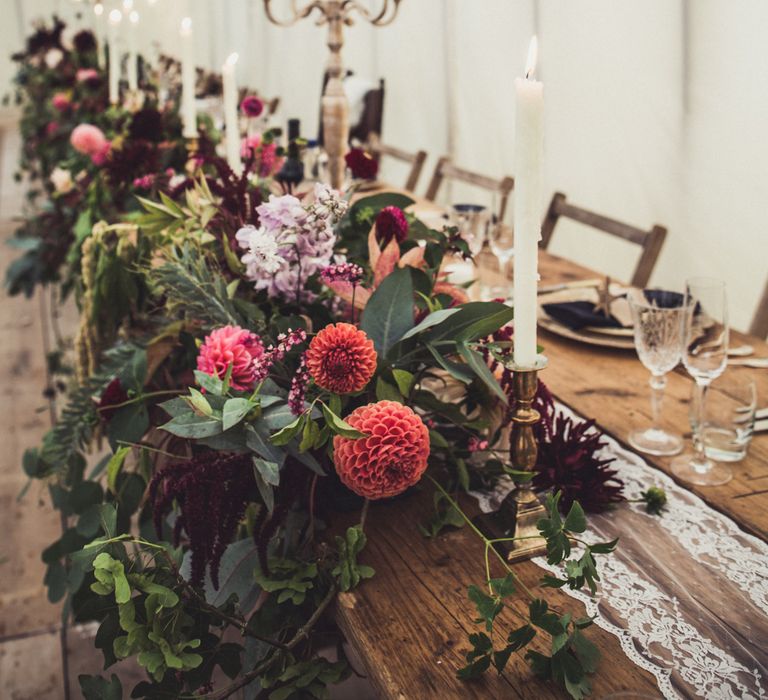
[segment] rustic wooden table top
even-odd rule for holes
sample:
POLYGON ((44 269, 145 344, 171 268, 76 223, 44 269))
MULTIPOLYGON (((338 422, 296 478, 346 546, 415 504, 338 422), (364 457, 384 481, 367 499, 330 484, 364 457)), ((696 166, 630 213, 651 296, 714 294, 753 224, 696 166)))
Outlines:
MULTIPOLYGON (((409 700, 483 698, 539 698, 565 697, 565 693, 534 678, 522 656, 513 656, 503 677, 491 671, 480 681, 468 683, 456 679, 456 670, 464 665, 467 634, 478 630, 466 592, 468 584, 483 582, 484 573, 483 544, 467 527, 428 540, 420 535, 416 525, 431 512, 431 490, 427 485, 401 500, 372 506, 367 521, 368 544, 362 560, 376 569, 376 576, 351 593, 341 595, 336 619, 382 697, 409 700)), ((600 427, 625 445, 630 429, 650 422, 649 374, 633 352, 583 345, 540 330, 539 340, 550 363, 542 377, 558 399, 585 417, 595 417, 600 427)), ((755 434, 747 459, 733 465, 734 479, 724 486, 692 488, 709 505, 729 515, 747 531, 764 539, 768 533, 768 434, 755 434)), ((660 697, 654 677, 627 659, 615 636, 593 625, 589 633, 602 652, 603 660, 593 680, 593 698, 624 690, 660 697)), ((689 436, 688 411, 692 382, 682 371, 669 374, 663 423, 689 436)), ((540 257, 540 272, 543 285, 595 277, 595 272, 543 252, 540 257)), ((738 369, 756 379, 760 406, 768 400, 768 370, 738 369)), ((563 592, 547 590, 548 599, 565 609, 584 614, 582 605, 563 592)), ((543 571, 530 561, 516 565, 516 572, 531 586, 543 571)), ((750 342, 759 356, 768 356, 768 343, 735 332, 732 343, 750 342)), ((670 475, 669 458, 644 457, 649 463, 670 475)), ((511 613, 505 618, 510 630, 520 624, 511 613)), ((462 503, 470 512, 477 507, 468 500, 462 503)), ((521 598, 519 611, 526 605, 521 598)))

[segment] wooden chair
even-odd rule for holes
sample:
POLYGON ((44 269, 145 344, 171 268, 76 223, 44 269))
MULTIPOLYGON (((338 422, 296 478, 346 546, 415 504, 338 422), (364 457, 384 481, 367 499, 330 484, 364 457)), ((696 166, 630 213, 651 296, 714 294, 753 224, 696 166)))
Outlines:
POLYGON ((639 288, 646 286, 652 273, 667 234, 667 228, 655 224, 650 230, 646 231, 576 206, 566 201, 566 196, 559 192, 554 194, 542 225, 542 234, 541 248, 548 249, 556 223, 562 216, 600 230, 640 246, 642 252, 631 280, 632 285, 639 288))
POLYGON ((413 153, 382 143, 377 133, 373 132, 369 136, 366 149, 373 154, 376 159, 380 160, 382 156, 390 157, 411 165, 404 188, 410 192, 414 192, 428 154, 423 150, 419 150, 413 153))
POLYGON ((434 201, 444 179, 451 179, 467 183, 480 188, 500 194, 500 200, 497 215, 500 222, 504 219, 510 195, 514 187, 514 179, 508 175, 500 179, 495 179, 488 176, 469 171, 452 164, 449 157, 445 156, 440 158, 436 166, 426 193, 425 198, 430 201, 434 201))
POLYGON ((750 335, 753 335, 763 339, 768 337, 768 282, 766 282, 761 299, 759 303, 749 331, 750 335))

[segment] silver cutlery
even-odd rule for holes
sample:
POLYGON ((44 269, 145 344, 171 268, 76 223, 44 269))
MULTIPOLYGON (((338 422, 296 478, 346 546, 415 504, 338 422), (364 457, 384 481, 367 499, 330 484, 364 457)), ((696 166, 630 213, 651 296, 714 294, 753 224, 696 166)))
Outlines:
POLYGON ((746 357, 752 355, 754 352, 754 347, 748 344, 744 344, 739 346, 729 348, 728 353, 727 353, 729 357, 746 357))
POLYGON ((768 357, 757 357, 753 358, 736 358, 728 360, 728 365, 733 366, 743 366, 753 368, 761 368, 768 369, 768 357))

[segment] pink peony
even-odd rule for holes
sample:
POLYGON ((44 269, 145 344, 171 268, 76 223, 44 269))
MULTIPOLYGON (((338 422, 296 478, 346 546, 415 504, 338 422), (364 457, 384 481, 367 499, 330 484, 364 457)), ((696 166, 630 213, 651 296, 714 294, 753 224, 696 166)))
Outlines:
POLYGON ((83 154, 93 156, 97 154, 105 154, 105 150, 108 150, 109 143, 101 130, 96 126, 89 124, 80 124, 73 130, 70 138, 70 142, 74 149, 83 154))
POLYGON ((111 147, 111 143, 108 141, 106 141, 99 150, 95 152, 90 155, 91 160, 94 165, 101 166, 105 163, 110 151, 111 147))
POLYGON ((197 369, 205 373, 223 379, 231 365, 230 387, 237 390, 247 390, 252 389, 256 375, 256 369, 254 361, 264 355, 264 348, 259 336, 241 327, 228 325, 213 331, 207 336, 200 350, 197 360, 197 369))
POLYGON ((71 101, 69 97, 66 93, 62 92, 58 92, 53 95, 51 102, 53 107, 59 111, 63 112, 69 109, 71 105, 71 101))

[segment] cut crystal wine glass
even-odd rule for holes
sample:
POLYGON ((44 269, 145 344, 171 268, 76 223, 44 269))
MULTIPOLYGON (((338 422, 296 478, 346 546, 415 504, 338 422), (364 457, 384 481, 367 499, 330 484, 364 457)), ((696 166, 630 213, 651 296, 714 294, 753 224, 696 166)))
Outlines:
POLYGON ((683 438, 660 427, 663 397, 667 382, 666 374, 680 362, 683 349, 684 320, 686 311, 685 296, 679 293, 656 290, 632 290, 627 297, 632 314, 635 345, 639 358, 644 366, 651 372, 650 383, 651 388, 652 422, 649 427, 635 430, 630 433, 628 439, 632 446, 643 453, 655 455, 674 455, 683 450, 683 438))
POLYGON ((687 312, 684 319, 684 336, 683 364, 696 383, 695 409, 697 413, 693 440, 695 453, 691 455, 684 455, 674 460, 671 466, 673 473, 684 481, 699 485, 717 485, 727 483, 733 475, 728 465, 714 462, 706 455, 704 437, 706 409, 705 404, 707 390, 712 381, 723 373, 726 368, 729 338, 729 331, 725 282, 711 278, 693 278, 686 283, 687 312))

